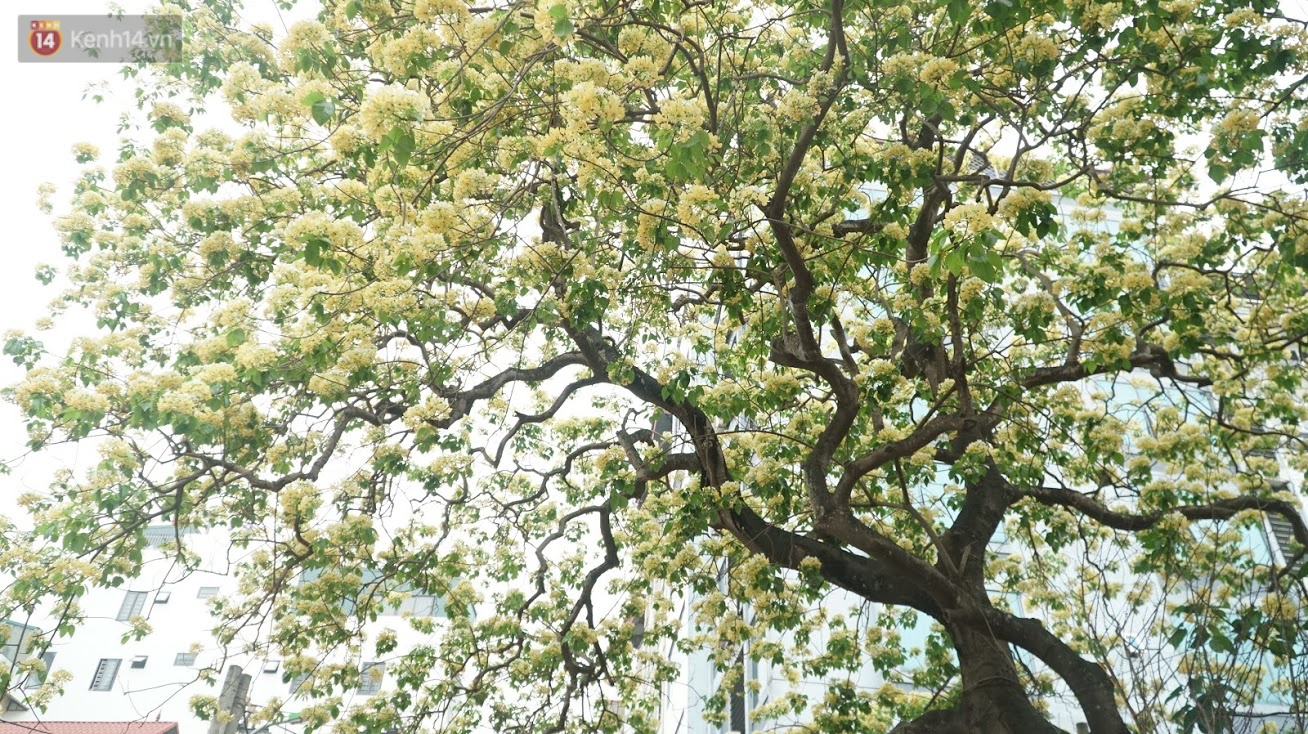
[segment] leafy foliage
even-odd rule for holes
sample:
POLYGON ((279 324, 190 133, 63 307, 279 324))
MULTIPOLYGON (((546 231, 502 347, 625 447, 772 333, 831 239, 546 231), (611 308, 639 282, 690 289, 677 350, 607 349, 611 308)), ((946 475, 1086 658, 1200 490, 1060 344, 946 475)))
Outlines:
MULTIPOLYGON (((84 147, 71 211, 57 220, 69 261, 57 309, 90 308, 100 330, 53 354, 35 336, 13 336, 3 350, 28 372, 11 396, 26 414, 33 450, 94 438, 99 464, 24 500, 36 530, 5 533, 6 610, 51 605, 69 621, 88 586, 119 583, 140 564, 146 526, 229 527, 243 549, 241 595, 214 604, 219 639, 240 648, 240 629, 269 620, 271 647, 319 704, 300 713, 309 726, 505 731, 654 731, 658 686, 676 677, 675 650, 699 649, 737 676, 742 650, 790 680, 868 669, 936 695, 861 692, 845 683, 810 701, 800 687, 754 713, 763 721, 793 715, 829 731, 1052 731, 1033 700, 1069 691, 1094 733, 1213 727, 1272 689, 1290 691, 1285 710, 1305 714, 1297 546, 1256 556, 1248 543, 1272 516, 1308 545, 1297 497, 1273 479, 1303 471, 1304 373, 1293 357, 1308 333, 1303 137, 1308 31, 1268 2, 936 2, 727 3, 631 0, 603 3, 346 0, 285 32, 242 27, 236 6, 212 1, 185 8, 193 59, 138 72, 142 115, 104 169, 84 147), (409 618, 423 644, 401 645, 376 617, 409 593, 443 597, 449 619, 409 618), (395 690, 352 708, 342 694, 361 682, 363 653, 384 659, 395 690), (893 625, 912 630, 927 618, 940 624, 918 656, 899 647, 893 625), (846 619, 820 603, 835 586, 869 602, 846 619), (995 605, 996 593, 1020 594, 1028 613, 995 605), (684 630, 675 606, 689 594, 696 623, 684 630)), ((184 568, 200 563, 181 535, 173 552, 184 568)))

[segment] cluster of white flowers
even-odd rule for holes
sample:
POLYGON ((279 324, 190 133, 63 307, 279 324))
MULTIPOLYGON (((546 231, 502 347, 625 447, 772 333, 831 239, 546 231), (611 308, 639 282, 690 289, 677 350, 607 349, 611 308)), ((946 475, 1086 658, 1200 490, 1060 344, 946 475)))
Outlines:
POLYGON ((624 65, 623 70, 631 79, 634 85, 641 87, 653 86, 658 80, 662 67, 662 62, 655 60, 652 56, 641 54, 629 58, 624 65))
MULTIPOLYGON (((1091 137, 1100 145, 1113 144, 1126 147, 1153 133, 1157 125, 1141 111, 1141 99, 1137 97, 1127 97, 1118 101, 1104 109, 1095 120, 1091 128, 1091 137)), ((1081 211, 1090 212, 1099 212, 1103 207, 1084 205, 1081 211)))
POLYGON ((805 90, 796 88, 788 91, 782 96, 777 108, 778 114, 795 122, 805 122, 815 119, 819 109, 819 101, 805 90))
POLYGON ((432 28, 419 26, 410 29, 400 36, 395 38, 379 37, 371 50, 371 54, 379 67, 396 75, 408 75, 410 66, 417 60, 431 55, 434 50, 442 46, 441 38, 432 28))
POLYGON ((1123 288, 1129 291, 1141 291, 1151 289, 1155 287, 1155 283, 1152 276, 1147 271, 1137 268, 1126 270, 1121 279, 1121 284, 1123 288))
POLYGON ((923 64, 919 72, 919 77, 922 82, 929 85, 936 86, 943 84, 959 70, 959 64, 952 59, 935 57, 930 59, 923 64))
POLYGON ((14 389, 14 400, 25 410, 29 408, 33 397, 53 395, 62 389, 62 384, 58 375, 49 369, 39 368, 29 371, 24 381, 14 389))
POLYGON ((450 416, 451 408, 448 402, 438 396, 430 395, 420 403, 409 408, 403 416, 403 421, 408 428, 415 430, 425 425, 430 421, 438 421, 450 416))
POLYGON ((589 80, 573 85, 564 95, 564 118, 574 123, 589 123, 597 119, 603 122, 615 122, 623 118, 625 110, 620 99, 610 91, 602 88, 589 80))
POLYGON ((968 236, 976 236, 991 228, 993 224, 993 218, 989 213, 985 205, 978 203, 968 203, 954 208, 947 212, 944 218, 944 225, 959 235, 968 236))
POLYGON ((39 210, 46 214, 50 214, 53 210, 53 197, 56 192, 56 188, 54 184, 49 182, 41 182, 37 188, 37 203, 39 210))
POLYGON ((1081 27, 1087 30, 1112 28, 1113 26, 1123 14, 1123 3, 1112 2, 1102 3, 1095 0, 1079 0, 1081 15, 1081 27))
POLYGON ((658 226, 662 221, 657 215, 663 214, 667 208, 667 202, 660 199, 654 199, 645 203, 644 208, 648 213, 642 213, 637 216, 637 223, 636 240, 645 251, 653 251, 659 248, 655 236, 658 226))
POLYGON ((981 280, 975 277, 967 277, 959 284, 959 303, 965 307, 977 296, 985 289, 985 283, 981 280))
POLYGON ((339 126, 328 136, 328 143, 333 153, 339 156, 349 155, 362 148, 370 142, 368 135, 357 125, 347 123, 339 126))
POLYGON ((168 390, 161 395, 157 402, 157 408, 161 413, 174 412, 185 416, 198 417, 206 411, 202 403, 211 399, 213 395, 208 385, 198 381, 189 381, 174 389, 168 390))
POLYGON ((82 142, 72 145, 72 153, 78 158, 88 161, 97 159, 99 156, 99 151, 98 147, 89 143, 82 142))
POLYGON ((280 49, 284 58, 289 58, 293 61, 294 54, 300 51, 318 49, 322 48, 332 41, 332 35, 323 24, 315 20, 300 20, 291 25, 282 41, 280 49))
POLYGON ((1167 270, 1167 284, 1169 292, 1178 296, 1190 293, 1202 292, 1210 288, 1212 284, 1208 276, 1192 270, 1180 268, 1172 268, 1167 270))
POLYGON ((273 366, 277 360, 277 352, 273 347, 255 342, 256 341, 248 340, 237 347, 234 357, 236 364, 244 368, 255 369, 263 369, 273 366))
POLYGON ((927 284, 931 279, 931 267, 925 263, 916 263, 909 272, 909 279, 910 283, 916 286, 922 286, 927 284))
POLYGON ((477 168, 468 168, 459 172, 453 182, 453 199, 460 202, 474 198, 482 198, 495 188, 500 179, 500 175, 477 168))
POLYGON ((1034 310, 1043 312, 1051 315, 1057 307, 1053 296, 1043 290, 1032 293, 1023 294, 1013 301, 1012 307, 1014 311, 1021 311, 1034 310))
POLYGON ((364 98, 360 106, 358 115, 363 132, 374 140, 380 140, 396 126, 412 126, 420 122, 430 114, 430 100, 423 95, 398 84, 390 84, 370 90, 364 98))
POLYGON ((718 214, 717 209, 720 204, 716 191, 702 185, 692 184, 682 193, 677 205, 677 217, 680 222, 690 227, 701 228, 706 221, 712 221, 718 214))
POLYGON ((1042 191, 1032 188, 1023 187, 1010 190, 1000 203, 998 211, 1002 218, 1010 218, 1021 212, 1030 210, 1040 205, 1049 203, 1052 195, 1047 191, 1042 191))
POLYGON ((423 22, 430 22, 444 15, 454 15, 459 16, 466 15, 468 11, 468 5, 462 0, 416 0, 413 9, 414 17, 423 22))
POLYGON ((1032 64, 1036 64, 1059 58, 1060 50, 1056 41, 1048 36, 1036 33, 1031 33, 1023 36, 1019 41, 1015 50, 1015 56, 1032 64))
POLYGON ((195 379, 207 385, 216 385, 233 382, 237 379, 237 370, 229 363, 215 363, 201 366, 193 370, 192 374, 195 379))
POLYGON ((1227 140, 1234 140, 1257 129, 1261 120, 1261 115, 1254 110, 1246 108, 1239 108, 1231 111, 1219 122, 1214 132, 1217 137, 1227 140))
POLYGON ((659 113, 654 117, 656 124, 670 127, 677 131, 675 135, 676 139, 683 140, 702 127, 706 113, 703 102, 697 98, 691 99, 671 98, 661 102, 659 113))
POLYGON ((126 186, 134 182, 144 181, 157 172, 155 165, 148 159, 141 157, 134 157, 124 161, 114 168, 113 175, 115 182, 121 186, 126 186))
POLYGON ((561 4, 566 8, 568 4, 552 0, 538 0, 533 17, 533 24, 536 31, 544 41, 558 43, 567 40, 555 33, 555 18, 551 13, 552 8, 561 4))
POLYGON ((1247 7, 1242 7, 1234 10, 1223 18, 1223 25, 1227 28, 1253 27, 1255 28, 1263 26, 1266 22, 1266 18, 1253 8, 1247 7))
POLYGON ((83 412, 103 413, 109 409, 109 402, 102 394, 83 388, 76 388, 63 394, 63 401, 66 407, 83 412))
POLYGON ((248 298, 235 298, 213 311, 211 318, 212 324, 219 328, 226 328, 241 325, 249 318, 253 305, 248 298))
POLYGON ((222 89, 224 99, 233 108, 233 114, 238 120, 247 119, 252 116, 245 105, 247 96, 260 93, 270 85, 269 81, 264 78, 257 68, 247 62, 238 62, 229 68, 222 89))
POLYGON ((882 62, 881 69, 884 75, 888 77, 898 77, 902 76, 917 77, 920 71, 925 65, 928 58, 925 54, 918 52, 898 53, 887 58, 882 62))
POLYGON ((205 258, 221 253, 235 254, 240 248, 233 240, 230 233, 226 231, 212 233, 200 241, 197 246, 197 253, 205 258))
POLYGON ((188 175, 192 178, 211 178, 216 179, 220 176, 227 161, 227 154, 213 147, 194 147, 186 154, 185 163, 188 175))
POLYGON ((316 486, 309 482, 299 481, 291 484, 282 489, 278 496, 279 504, 283 517, 283 521, 290 525, 294 519, 312 518, 317 509, 322 504, 322 498, 316 486))
POLYGON ((310 211, 288 224, 284 231, 284 238, 288 244, 303 245, 314 238, 324 239, 335 247, 352 248, 356 246, 362 241, 363 235, 358 225, 346 220, 336 219, 321 211, 310 211))
POLYGON ((626 25, 619 31, 618 40, 619 50, 625 55, 629 57, 642 54, 661 59, 666 57, 671 50, 671 45, 655 30, 643 25, 626 25))
POLYGON ((190 115, 177 105, 169 102, 156 102, 152 108, 149 114, 150 121, 166 121, 172 123, 183 125, 188 124, 190 120, 190 115))
POLYGON ((444 454, 431 461, 427 468, 428 471, 436 475, 440 476, 465 472, 472 465, 472 457, 466 454, 444 454))

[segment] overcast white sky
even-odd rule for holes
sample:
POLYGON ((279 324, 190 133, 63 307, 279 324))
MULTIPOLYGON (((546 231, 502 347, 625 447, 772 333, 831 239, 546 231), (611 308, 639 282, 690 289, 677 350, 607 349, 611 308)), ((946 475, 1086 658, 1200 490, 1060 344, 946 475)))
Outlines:
MULTIPOLYGON (((47 262, 63 269, 65 264, 50 217, 37 209, 37 185, 46 181, 58 186, 56 203, 68 195, 78 170, 70 149, 75 142, 89 142, 98 146, 107 160, 116 149, 118 120, 123 111, 131 108, 133 85, 119 76, 117 63, 48 64, 17 62, 19 38, 26 44, 26 33, 18 33, 18 15, 46 15, 99 14, 109 11, 109 0, 15 0, 5 3, 0 51, 0 98, 8 101, 6 113, 1 120, 5 143, 0 148, 0 192, 6 229, 3 258, 0 262, 0 333, 18 328, 30 331, 58 289, 42 286, 34 279, 35 266, 47 262), (82 97, 90 86, 106 81, 106 101, 98 104, 82 97)), ((42 488, 57 465, 76 460, 73 451, 19 463, 9 477, 0 476, 0 514, 12 516, 13 499, 23 491, 42 488)), ((9 461, 23 454, 26 438, 17 409, 8 404, 0 404, 0 461, 9 461)), ((282 19, 271 0, 247 0, 247 18, 269 23, 280 32, 282 19)), ((7 357, 0 357, 0 385, 11 386, 22 374, 7 357)), ((143 12, 157 3, 146 0, 118 0, 117 5, 126 13, 143 12)), ((66 340, 77 328, 49 335, 51 343, 66 340)))
MULTIPOLYGON (((0 149, 0 193, 7 233, 0 275, 0 333, 15 328, 30 329, 56 291, 42 286, 34 279, 34 268, 41 263, 62 264, 58 240, 51 225, 51 218, 38 210, 36 188, 43 180, 57 184, 60 195, 66 196, 77 171, 70 149, 75 141, 93 142, 106 151, 113 150, 117 122, 123 103, 96 104, 81 97, 90 84, 114 77, 115 64, 41 64, 17 62, 18 16, 22 14, 93 14, 108 10, 104 0, 19 0, 6 6, 4 45, 0 49, 0 98, 9 101, 2 121, 6 142, 0 149)), ((18 492, 42 487, 55 466, 45 458, 20 463, 10 477, 0 477, 0 512, 8 515, 18 492)), ((11 460, 23 452, 26 439, 17 410, 10 404, 0 405, 0 460, 11 460)), ((0 366, 0 384, 11 385, 19 378, 20 372, 6 356, 0 366)), ((141 9, 146 3, 129 1, 122 4, 125 10, 141 9)), ((130 101, 130 88, 118 84, 130 101)))

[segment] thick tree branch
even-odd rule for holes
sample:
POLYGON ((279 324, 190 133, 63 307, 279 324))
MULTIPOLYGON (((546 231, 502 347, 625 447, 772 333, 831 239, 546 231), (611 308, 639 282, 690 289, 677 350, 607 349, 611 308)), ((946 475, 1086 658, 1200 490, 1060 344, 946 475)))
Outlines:
POLYGON ((1092 734, 1125 734, 1127 729, 1117 708, 1112 680, 1100 665, 1082 657, 1046 629, 1038 620, 1020 617, 991 608, 986 613, 986 622, 996 635, 1030 652, 1047 665, 1068 684, 1082 709, 1092 734))
MULTIPOLYGON (((954 591, 936 570, 889 539, 860 523, 847 512, 832 513, 821 519, 814 510, 815 530, 829 531, 868 554, 871 562, 884 563, 903 579, 913 579, 915 584, 924 585, 929 591, 914 597, 913 608, 938 612, 943 601, 952 598, 954 591)), ((622 386, 641 400, 664 409, 679 420, 690 436, 705 486, 721 486, 732 477, 717 434, 707 414, 689 402, 673 402, 664 397, 663 386, 653 377, 639 368, 632 368, 632 379, 622 386)), ((769 558, 789 567, 803 559, 796 552, 814 553, 819 549, 809 541, 769 524, 747 507, 739 503, 718 508, 718 515, 724 526, 749 547, 769 548, 769 558)), ((616 348, 590 327, 579 327, 565 322, 564 327, 590 361, 590 367, 595 374, 608 374, 608 366, 619 358, 616 348)), ((893 577, 890 571, 877 573, 878 587, 893 577)), ((833 555, 827 550, 827 556, 849 562, 848 558, 833 555)), ((860 583, 849 576, 845 583, 860 583)))
MULTIPOLYGON (((1091 376, 1113 373, 1122 370, 1120 365, 1107 364, 1092 369, 1086 367, 1082 362, 1049 367, 1036 368, 1017 380, 1016 384, 1024 390, 1048 385, 1079 381, 1091 376)), ((1169 354, 1160 346, 1152 344, 1144 344, 1137 347, 1128 358, 1130 368, 1149 368, 1156 371, 1161 376, 1202 387, 1211 385, 1212 381, 1207 378, 1179 374, 1169 354)))
POLYGON ((1059 506, 1075 510, 1107 527, 1129 532, 1137 532, 1152 528, 1169 515, 1175 514, 1190 520, 1226 520, 1243 511, 1254 510, 1278 514, 1291 525, 1295 538, 1302 545, 1308 548, 1308 527, 1296 506, 1289 501, 1245 495, 1223 499, 1200 505, 1187 505, 1141 513, 1134 513, 1114 511, 1094 497, 1069 489, 1040 486, 1019 489, 1020 495, 1050 506, 1059 506))

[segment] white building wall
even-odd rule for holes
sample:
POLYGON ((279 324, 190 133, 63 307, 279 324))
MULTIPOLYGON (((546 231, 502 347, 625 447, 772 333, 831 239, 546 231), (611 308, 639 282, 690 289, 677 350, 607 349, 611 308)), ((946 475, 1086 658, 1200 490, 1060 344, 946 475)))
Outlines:
MULTIPOLYGON (((218 696, 227 666, 240 665, 252 677, 249 702, 255 708, 275 698, 287 702, 282 711, 293 712, 300 708, 284 675, 281 659, 226 654, 211 633, 213 622, 208 610, 210 592, 219 598, 236 592, 236 579, 226 573, 234 550, 225 531, 213 530, 186 536, 186 545, 206 559, 206 570, 186 573, 151 549, 139 575, 117 588, 94 588, 81 601, 85 617, 73 636, 55 639, 49 649, 55 654, 52 670, 68 671, 72 678, 44 712, 12 709, 0 712, 0 721, 104 721, 159 720, 180 722, 180 734, 199 734, 208 730, 209 723, 193 715, 188 702, 194 695, 218 696), (140 615, 148 620, 152 630, 140 640, 132 639, 130 622, 117 620, 128 592, 143 592, 147 595, 140 615), (101 660, 120 660, 120 666, 109 690, 91 690, 101 660), (193 663, 177 657, 194 653, 193 663), (203 680, 207 668, 210 681, 203 680)), ((425 639, 399 616, 384 615, 368 629, 394 628, 402 651, 425 639)), ((354 692, 343 695, 346 707, 368 696, 354 692)), ((50 620, 34 620, 28 623, 40 629, 51 629, 50 620)), ((13 697, 21 704, 24 694, 20 687, 13 697)), ((391 686, 383 674, 382 693, 391 686)))

